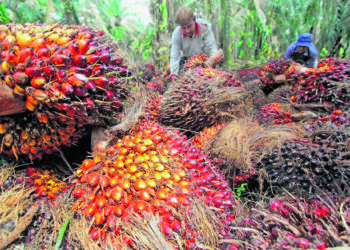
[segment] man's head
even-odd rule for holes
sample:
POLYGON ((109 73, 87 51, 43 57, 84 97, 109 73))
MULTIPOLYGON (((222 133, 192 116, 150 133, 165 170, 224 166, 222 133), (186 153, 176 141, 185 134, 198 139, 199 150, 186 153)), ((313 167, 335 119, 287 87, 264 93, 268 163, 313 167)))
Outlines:
POLYGON ((187 6, 184 6, 179 9, 176 14, 175 21, 180 27, 185 36, 189 36, 189 37, 193 35, 195 31, 195 17, 191 8, 187 6))
POLYGON ((312 34, 308 33, 302 33, 299 37, 296 44, 298 52, 301 53, 305 53, 308 48, 309 48, 312 43, 312 34))

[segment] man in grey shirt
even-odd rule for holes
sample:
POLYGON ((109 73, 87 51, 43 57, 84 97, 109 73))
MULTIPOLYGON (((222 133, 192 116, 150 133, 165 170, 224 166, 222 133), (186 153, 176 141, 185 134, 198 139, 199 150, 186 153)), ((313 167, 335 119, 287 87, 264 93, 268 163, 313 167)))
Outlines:
MULTIPOLYGON (((204 54, 209 58, 215 54, 218 51, 214 35, 209 25, 205 21, 200 19, 196 19, 191 8, 187 6, 180 8, 177 12, 175 21, 178 25, 173 32, 172 37, 172 44, 170 58, 170 69, 171 75, 177 76, 187 60, 192 57, 196 55, 204 54)), ((223 58, 222 49, 219 54, 214 58, 210 65, 214 65, 220 62, 223 58)))

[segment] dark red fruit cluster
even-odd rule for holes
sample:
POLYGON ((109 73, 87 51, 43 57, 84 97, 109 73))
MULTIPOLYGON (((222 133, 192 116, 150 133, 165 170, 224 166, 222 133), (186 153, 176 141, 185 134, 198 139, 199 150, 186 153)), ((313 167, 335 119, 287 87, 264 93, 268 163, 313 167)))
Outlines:
POLYGON ((291 117, 291 113, 280 109, 281 105, 282 104, 276 103, 272 103, 270 104, 265 106, 261 108, 261 112, 258 116, 258 120, 262 123, 285 124, 293 122, 292 121, 291 117))

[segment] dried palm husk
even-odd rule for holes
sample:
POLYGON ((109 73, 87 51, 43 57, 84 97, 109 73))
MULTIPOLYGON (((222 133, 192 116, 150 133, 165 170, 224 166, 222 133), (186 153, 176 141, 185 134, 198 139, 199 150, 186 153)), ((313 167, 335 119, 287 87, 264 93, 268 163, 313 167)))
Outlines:
POLYGON ((217 137, 213 143, 211 148, 207 149, 208 153, 225 159, 227 163, 227 167, 226 171, 230 172, 237 167, 242 171, 247 171, 252 170, 253 166, 259 159, 263 155, 270 152, 275 148, 280 146, 285 140, 293 138, 299 138, 303 136, 303 131, 299 126, 291 125, 265 127, 261 126, 249 118, 243 118, 245 119, 234 120, 229 123, 218 133, 217 137))

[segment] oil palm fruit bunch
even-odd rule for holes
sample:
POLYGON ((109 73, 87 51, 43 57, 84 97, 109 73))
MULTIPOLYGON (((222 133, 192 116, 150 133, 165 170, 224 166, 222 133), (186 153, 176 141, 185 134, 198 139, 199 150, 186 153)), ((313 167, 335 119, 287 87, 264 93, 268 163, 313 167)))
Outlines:
POLYGON ((289 141, 285 141, 279 149, 275 149, 272 153, 264 155, 261 160, 257 165, 258 168, 264 168, 268 175, 268 181, 271 185, 273 190, 277 193, 281 192, 283 188, 292 193, 301 192, 307 192, 312 193, 321 190, 328 191, 332 191, 338 188, 348 192, 350 181, 350 170, 347 165, 342 166, 338 164, 340 153, 336 147, 330 147, 322 146, 318 144, 312 143, 305 139, 294 139, 289 141))
MULTIPOLYGON (((203 235, 193 228, 187 216, 191 213, 191 205, 194 199, 198 199, 214 213, 220 225, 215 228, 222 239, 228 237, 227 231, 228 227, 235 215, 232 209, 235 203, 228 188, 228 182, 224 180, 222 175, 200 150, 194 146, 177 130, 167 130, 157 123, 153 123, 143 120, 132 128, 129 134, 125 135, 105 151, 91 159, 84 160, 77 172, 72 193, 76 200, 73 206, 74 210, 81 211, 86 218, 90 221, 92 226, 90 232, 92 239, 102 241, 115 236, 125 235, 122 225, 136 217, 146 219, 145 212, 159 218, 159 229, 168 240, 172 241, 177 238, 181 238, 188 249, 192 249, 198 244, 203 244, 203 235)), ((133 241, 131 237, 128 242, 132 245, 133 241)))
POLYGON ((349 233, 347 229, 350 223, 349 218, 342 215, 349 209, 349 200, 340 194, 330 193, 326 193, 327 197, 325 195, 319 196, 309 196, 297 198, 289 194, 285 194, 276 198, 269 199, 261 203, 257 203, 253 209, 253 213, 246 217, 236 218, 233 227, 237 229, 234 238, 238 244, 236 244, 237 250, 243 248, 245 244, 259 248, 264 245, 264 249, 317 249, 322 250, 347 244, 349 233), (243 228, 248 228, 251 230, 243 230, 243 228))
POLYGON ((305 130, 309 132, 318 131, 316 130, 321 130, 324 128, 328 128, 326 127, 333 129, 341 128, 345 128, 349 127, 350 121, 348 116, 349 116, 348 112, 343 112, 342 110, 336 109, 329 115, 325 116, 324 116, 315 121, 310 122, 304 126, 305 130))
POLYGON ((260 71, 259 74, 261 80, 260 87, 261 89, 266 95, 270 93, 281 85, 276 82, 274 76, 277 75, 286 75, 286 78, 289 78, 291 74, 295 71, 295 63, 291 62, 291 61, 284 58, 277 58, 279 59, 274 59, 270 60, 264 65, 262 66, 260 71))
POLYGON ((306 103, 320 103, 332 105, 336 108, 339 109, 347 108, 347 104, 350 100, 350 96, 348 88, 344 82, 346 82, 350 74, 350 62, 349 60, 333 58, 326 58, 328 59, 321 60, 317 68, 313 69, 309 69, 304 72, 297 74, 291 74, 291 82, 293 87, 291 95, 291 101, 301 104, 306 103))
POLYGON ((225 119, 232 119, 235 115, 239 115, 251 106, 249 105, 243 106, 243 103, 249 102, 250 96, 246 88, 233 86, 229 87, 225 85, 231 78, 224 74, 217 73, 213 74, 213 70, 209 75, 207 69, 198 67, 185 71, 183 76, 179 78, 170 85, 168 89, 164 94, 162 103, 159 114, 159 119, 162 124, 191 131, 198 132, 205 128, 225 121, 225 119))
POLYGON ((291 113, 282 109, 280 103, 272 103, 267 105, 266 105, 261 108, 261 112, 257 115, 257 120, 258 120, 260 124, 284 124, 291 123, 292 121, 291 117, 291 113))
POLYGON ((117 46, 100 31, 91 30, 80 26, 36 24, 29 23, 23 24, 10 23, 0 26, 0 84, 4 84, 13 90, 14 94, 25 102, 26 112, 22 114, 0 119, 0 133, 1 151, 9 155, 28 155, 31 159, 40 158, 42 154, 58 150, 63 145, 71 145, 84 134, 83 125, 103 125, 116 122, 123 107, 123 103, 130 92, 130 86, 125 77, 130 75, 128 67, 124 64, 124 60, 117 46), (30 139, 35 141, 35 146, 26 144, 25 139, 20 136, 23 131, 30 139), (40 144, 40 138, 47 146, 47 150, 40 144), (42 138, 43 132, 47 135, 46 139, 42 138), (31 147, 36 147, 36 149, 31 152, 31 147))
POLYGON ((186 70, 184 71, 191 69, 197 69, 195 74, 199 77, 204 77, 210 79, 214 78, 219 76, 225 78, 224 86, 228 86, 229 87, 234 86, 239 87, 243 86, 242 84, 234 74, 209 67, 207 67, 206 62, 208 58, 204 55, 195 55, 189 59, 184 68, 186 70))

